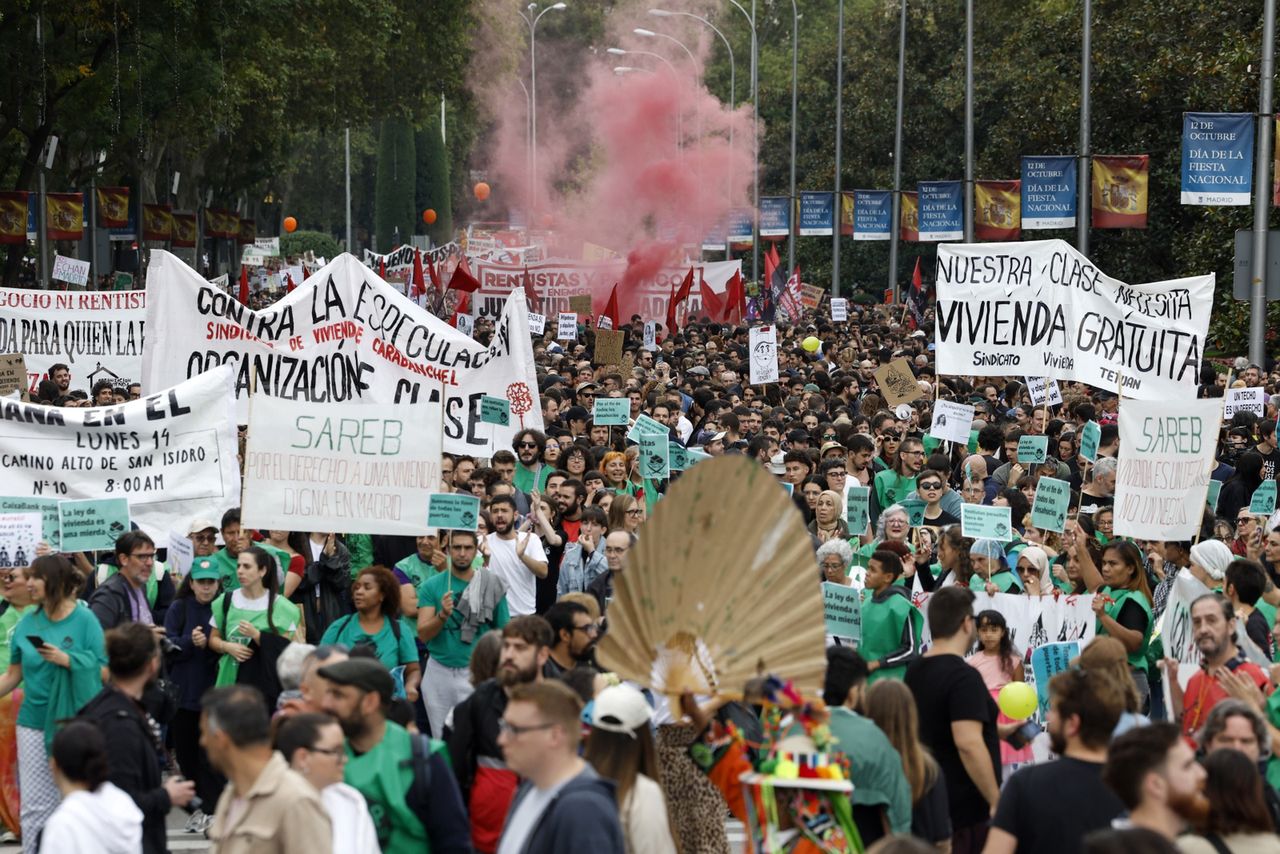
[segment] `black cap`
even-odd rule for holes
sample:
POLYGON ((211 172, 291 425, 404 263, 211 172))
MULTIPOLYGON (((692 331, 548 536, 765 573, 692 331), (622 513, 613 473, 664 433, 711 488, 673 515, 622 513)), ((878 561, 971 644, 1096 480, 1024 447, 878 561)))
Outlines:
POLYGON ((582 420, 588 420, 589 416, 587 410, 583 407, 576 405, 568 408, 562 417, 565 421, 582 420))
POLYGON ((386 667, 377 659, 357 657, 322 667, 317 671, 320 676, 339 685, 350 685, 365 691, 379 693, 386 704, 391 701, 395 686, 394 679, 386 667))

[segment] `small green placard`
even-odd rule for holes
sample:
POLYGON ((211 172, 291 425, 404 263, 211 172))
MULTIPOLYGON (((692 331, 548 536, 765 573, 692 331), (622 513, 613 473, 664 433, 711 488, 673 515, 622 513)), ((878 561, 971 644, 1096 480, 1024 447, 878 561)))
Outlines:
POLYGON ((846 513, 848 530, 851 536, 858 536, 866 531, 869 521, 869 511, 870 487, 860 486, 853 486, 848 489, 846 496, 846 513))
POLYGON ((691 467, 698 462, 705 460, 712 459, 710 455, 696 448, 685 448, 688 462, 688 467, 691 467))
POLYGON ((1275 512, 1277 497, 1277 482, 1273 480, 1264 480, 1251 496, 1248 512, 1253 515, 1270 517, 1275 512))
POLYGON ((1216 513, 1223 482, 1215 479, 1211 479, 1208 484, 1206 502, 1209 508, 1216 513))
POLYGON ((593 404, 593 421, 594 425, 615 426, 625 426, 629 423, 630 407, 630 399, 623 397, 618 398, 596 397, 593 404))
POLYGON ((507 427, 510 423, 510 402, 504 398, 494 397, 486 395, 481 398, 480 414, 482 423, 488 423, 507 427))
POLYGON ((1035 527, 1060 533, 1064 530, 1070 504, 1071 491, 1069 482, 1054 478, 1042 477, 1037 481, 1035 500, 1031 513, 1032 523, 1035 527))
POLYGON ((458 493, 435 493, 430 495, 426 523, 428 527, 442 529, 477 531, 477 521, 479 517, 480 501, 476 496, 458 493))
POLYGON ((40 512, 42 517, 42 535, 45 542, 55 551, 60 550, 60 529, 59 500, 55 498, 39 498, 5 497, 0 499, 0 513, 40 512))
POLYGON ((690 464, 689 454, 686 448, 678 442, 674 441, 669 441, 669 465, 671 471, 682 471, 687 469, 690 464))
POLYGON ((1002 507, 968 504, 963 504, 961 508, 962 514, 962 536, 978 539, 989 539, 1008 542, 1012 539, 1011 508, 1007 506, 1002 507))
POLYGON ((670 447, 667 433, 659 434, 655 432, 645 432, 640 434, 638 438, 639 452, 638 461, 642 477, 657 480, 668 478, 671 470, 670 463, 670 447))
POLYGON ((1081 433, 1080 453, 1085 459, 1091 462, 1096 462, 1101 433, 1101 426, 1093 421, 1085 423, 1081 433))
POLYGON ((1047 459, 1048 436, 1025 435, 1020 438, 1017 451, 1017 461, 1035 464, 1043 463, 1047 459))
POLYGON ((918 527, 924 525, 924 517, 926 506, 926 502, 922 499, 913 495, 909 495, 902 499, 898 504, 908 513, 908 524, 912 527, 918 527))
POLYGON ((976 454, 978 450, 978 439, 980 431, 976 429, 971 429, 967 446, 967 450, 970 455, 976 454))
POLYGON ((832 636, 857 641, 861 640, 861 591, 851 587, 830 582, 822 582, 824 609, 825 632, 832 636))
POLYGON ((114 549, 117 538, 130 530, 130 517, 127 499, 117 499, 60 500, 58 507, 62 551, 70 552, 104 550, 114 549))
POLYGON ((642 413, 637 418, 635 424, 628 432, 626 438, 631 441, 639 443, 639 436, 644 434, 659 435, 665 438, 670 435, 669 427, 642 413))

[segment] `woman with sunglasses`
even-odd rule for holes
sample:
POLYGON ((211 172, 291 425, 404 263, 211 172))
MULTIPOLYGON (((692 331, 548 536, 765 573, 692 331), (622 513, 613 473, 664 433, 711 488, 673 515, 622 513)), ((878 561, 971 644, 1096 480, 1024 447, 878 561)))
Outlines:
POLYGON ((931 527, 942 527, 953 524, 958 524, 960 520, 942 508, 941 501, 949 491, 946 475, 937 469, 925 469, 918 476, 916 486, 917 494, 925 501, 924 520, 925 524, 931 527))

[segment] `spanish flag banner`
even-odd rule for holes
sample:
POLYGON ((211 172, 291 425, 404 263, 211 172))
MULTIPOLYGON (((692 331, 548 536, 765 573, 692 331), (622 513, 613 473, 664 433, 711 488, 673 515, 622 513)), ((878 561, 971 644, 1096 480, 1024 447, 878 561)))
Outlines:
POLYGON ((0 244, 24 244, 27 239, 28 211, 28 193, 24 191, 5 191, 0 193, 0 244))
POLYGON ((232 215, 228 211, 210 208, 205 210, 205 232, 207 236, 215 238, 233 238, 237 236, 238 228, 238 223, 232 226, 231 219, 232 215))
POLYGON ((173 221, 170 204, 143 204, 143 240, 166 241, 172 239, 173 221))
POLYGON ((853 192, 842 192, 840 202, 840 234, 843 236, 853 236, 854 232, 854 196, 853 192))
POLYGON ((247 244, 254 244, 256 237, 256 225, 255 220, 251 219, 241 218, 238 224, 237 243, 242 245, 247 244))
POLYGON ((1139 228, 1144 230, 1147 226, 1148 202, 1149 155, 1093 156, 1092 161, 1092 228, 1139 228))
POLYGON ((919 216, 918 195, 916 191, 901 193, 900 222, 900 240, 916 243, 919 239, 919 216))
POLYGON ((99 228, 124 228, 128 226, 128 214, 130 191, 129 187, 98 187, 96 191, 97 195, 97 216, 99 228))
POLYGON ((196 246, 198 231, 197 219, 195 213, 174 213, 172 217, 172 232, 171 243, 174 248, 192 248, 196 246))
POLYGON ((83 235, 84 203, 83 193, 46 193, 47 237, 51 240, 79 240, 83 235))
POLYGON ((975 196, 974 227, 976 240, 995 240, 1006 241, 1019 239, 1021 228, 1021 180, 1016 180, 975 181, 975 196))

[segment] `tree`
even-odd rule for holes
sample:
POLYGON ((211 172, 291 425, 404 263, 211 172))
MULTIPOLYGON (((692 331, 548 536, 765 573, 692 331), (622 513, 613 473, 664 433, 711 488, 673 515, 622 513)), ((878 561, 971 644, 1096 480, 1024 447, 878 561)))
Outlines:
POLYGON ((427 119, 416 135, 417 165, 417 208, 419 212, 434 208, 437 216, 436 222, 430 226, 420 222, 419 230, 427 232, 436 244, 448 243, 453 236, 452 191, 450 180, 449 158, 438 115, 427 119))
POLYGON ((416 231, 417 214, 415 210, 416 176, 416 158, 413 127, 406 118, 387 118, 381 123, 376 171, 375 212, 374 226, 377 251, 384 253, 407 241, 416 231))

